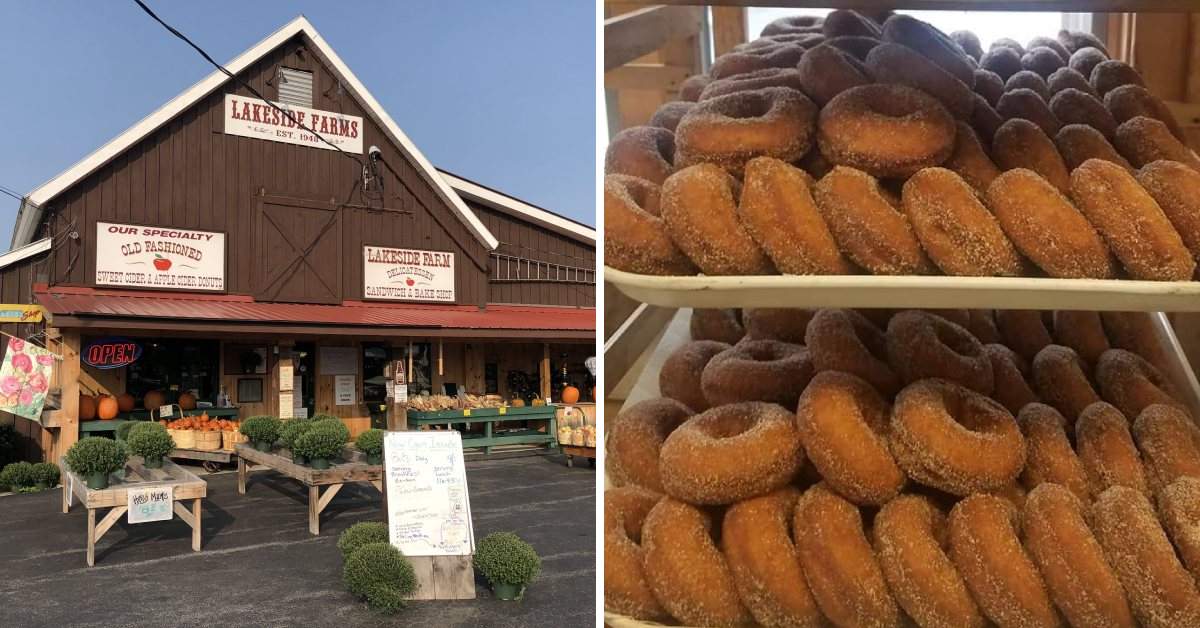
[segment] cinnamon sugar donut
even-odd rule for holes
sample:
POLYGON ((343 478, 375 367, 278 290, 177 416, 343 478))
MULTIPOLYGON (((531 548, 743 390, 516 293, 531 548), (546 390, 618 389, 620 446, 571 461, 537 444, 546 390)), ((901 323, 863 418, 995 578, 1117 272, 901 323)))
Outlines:
POLYGON ((950 33, 949 36, 966 54, 978 61, 982 58, 983 52, 979 37, 971 31, 967 30, 959 30, 950 33))
POLYGON ((1176 361, 1175 356, 1164 350, 1158 338, 1158 332, 1151 313, 1145 312, 1106 312, 1100 313, 1105 330, 1113 347, 1126 350, 1138 354, 1161 371, 1169 370, 1176 361))
POLYGON ((1051 74, 1047 81, 1047 87, 1052 97, 1058 93, 1066 89, 1076 89, 1095 98, 1096 94, 1094 89, 1083 74, 1069 67, 1062 67, 1051 74))
POLYGON ((795 44, 803 48, 808 49, 815 47, 825 42, 826 38, 823 33, 819 32, 807 32, 785 33, 770 36, 762 39, 776 44, 781 43, 795 44))
POLYGON ((655 275, 688 275, 697 273, 695 265, 677 248, 660 216, 660 186, 643 179, 627 175, 607 175, 604 182, 605 242, 605 262, 608 266, 630 272, 655 275))
POLYGON ((660 494, 663 490, 659 467, 659 456, 661 447, 667 436, 692 415, 691 410, 673 399, 659 398, 642 401, 623 408, 609 427, 606 442, 606 471, 615 484, 640 486, 660 494))
POLYGON ((855 57, 839 48, 827 43, 808 50, 799 62, 798 73, 801 79, 802 91, 818 105, 823 106, 839 94, 852 87, 869 84, 873 82, 867 68, 855 57))
POLYGON ((1071 53, 1058 39, 1044 36, 1034 36, 1026 45, 1027 51, 1032 51, 1039 47, 1046 47, 1054 51, 1064 65, 1069 59, 1071 53))
MULTIPOLYGON (((1028 70, 1023 70, 1010 76, 1004 84, 1004 91, 1007 92, 1019 89, 1028 89, 1034 92, 1045 101, 1049 101, 1050 97, 1050 93, 1046 80, 1041 76, 1035 72, 1028 70)), ((999 99, 996 104, 998 107, 999 99)))
POLYGON ((791 161, 799 159, 811 148, 813 124, 818 111, 814 104, 800 91, 781 87, 771 87, 752 91, 737 92, 701 101, 680 123, 676 132, 676 165, 681 168, 699 163, 714 163, 740 176, 745 163, 753 157, 764 155, 791 161))
POLYGON ((1083 31, 1070 31, 1062 28, 1058 33, 1056 38, 1063 46, 1068 51, 1072 53, 1085 48, 1090 47, 1095 49, 1107 58, 1107 49, 1098 37, 1089 32, 1083 31))
POLYGON ((760 35, 764 37, 790 33, 802 33, 821 32, 824 18, 819 16, 799 15, 791 15, 774 20, 763 28, 760 35))
POLYGON ((1077 124, 1071 124, 1063 127, 1055 137, 1055 144, 1070 172, 1089 159, 1098 159, 1109 161, 1132 171, 1132 166, 1117 151, 1100 132, 1089 126, 1077 124))
POLYGON ((1107 55, 1100 50, 1092 46, 1076 49, 1068 63, 1068 67, 1077 71, 1082 75, 1089 78, 1089 85, 1091 74, 1096 66, 1108 60, 1107 55))
POLYGON ((1181 142, 1186 144, 1187 139, 1173 114, 1164 102, 1152 94, 1144 87, 1137 85, 1123 85, 1108 92, 1104 99, 1104 103, 1117 123, 1121 123, 1138 116, 1143 116, 1159 120, 1164 123, 1174 136, 1181 142))
POLYGON ((891 444, 893 453, 901 468, 915 481, 956 495, 999 489, 1011 483, 1018 477, 1026 462, 1026 445, 1016 422, 1010 413, 996 401, 949 381, 933 379, 919 381, 904 388, 896 398, 891 418, 891 444))
POLYGON ((1018 56, 1022 56, 1025 54, 1026 50, 1022 44, 1011 38, 1005 37, 994 40, 989 46, 989 50, 996 50, 1002 48, 1007 48, 1012 50, 1018 54, 1018 56))
POLYGON ((704 74, 690 76, 681 83, 679 94, 680 101, 696 102, 703 90, 713 79, 709 76, 704 74))
POLYGON ((779 271, 786 274, 852 274, 853 268, 842 255, 811 194, 805 172, 773 157, 756 157, 746 164, 743 190, 737 212, 740 223, 771 260, 779 271))
POLYGON ((758 247, 737 219, 736 194, 737 180, 714 164, 699 164, 679 171, 669 177, 663 185, 661 196, 661 213, 671 238, 685 255, 704 273, 710 275, 739 275, 772 274, 775 269, 769 259, 758 247))
POLYGON ((984 350, 991 362, 995 383, 993 398, 1000 403, 1015 416, 1026 405, 1038 401, 1038 397, 1030 387, 1027 381, 1029 368, 1024 359, 1003 344, 984 344, 984 350))
POLYGON ((1193 576, 1200 572, 1200 540, 1194 532, 1200 524, 1200 478, 1183 476, 1159 490, 1157 502, 1159 516, 1162 524, 1176 548, 1183 563, 1193 576))
POLYGON ((901 614, 889 591, 881 569, 864 531, 860 512, 854 505, 832 492, 822 484, 816 484, 803 494, 796 506, 793 529, 801 565, 813 594, 823 614, 834 624, 840 626, 900 627, 901 614))
POLYGON ((938 99, 953 116, 960 118, 969 118, 974 104, 974 93, 961 81, 916 51, 904 45, 893 43, 884 43, 871 50, 866 60, 866 68, 880 83, 905 85, 920 90, 938 99))
POLYGON ((1050 344, 1039 351, 1032 363, 1034 379, 1040 397, 1059 412, 1072 424, 1086 407, 1101 400, 1089 380, 1086 369, 1086 365, 1075 351, 1066 346, 1050 344))
POLYGON ((663 620, 669 617, 666 611, 655 597, 645 578, 643 564, 645 553, 641 545, 643 523, 648 513, 661 498, 659 494, 637 487, 630 486, 605 490, 604 496, 604 604, 606 609, 641 620, 663 620))
POLYGON ((1095 496, 1112 486, 1126 486, 1146 495, 1150 495, 1145 469, 1130 432, 1129 422, 1116 408, 1106 402, 1098 402, 1083 410, 1074 426, 1077 452, 1088 478, 1090 492, 1095 496))
POLYGON ((838 309, 824 309, 817 312, 809 324, 804 341, 812 357, 814 367, 818 372, 831 371, 842 371, 862 378, 889 400, 900 388, 900 380, 887 362, 887 347, 884 333, 862 315, 852 310, 838 309))
POLYGON ((791 523, 800 493, 796 488, 788 486, 768 494, 736 503, 726 510, 721 531, 721 547, 741 599, 758 623, 765 626, 787 626, 799 628, 820 628, 824 622, 800 566, 797 550, 791 538, 791 523))
POLYGON ((1010 48, 1002 46, 993 48, 983 55, 979 61, 980 67, 996 74, 1005 81, 1014 74, 1023 70, 1020 53, 1010 48))
POLYGON ((882 507, 875 518, 873 532, 875 553, 890 589, 902 608, 922 627, 964 627, 983 628, 985 621, 978 606, 972 598, 963 579, 945 552, 948 544, 946 516, 928 498, 918 495, 901 495, 882 507))
POLYGON ((1044 315, 1041 311, 1027 310, 997 310, 995 314, 997 325, 1005 344, 1027 361, 1032 362, 1038 353, 1045 347, 1053 343, 1053 339, 1047 325, 1044 315))
POLYGON ((1195 271, 1196 263, 1161 208, 1128 171, 1113 163, 1100 160, 1089 160, 1074 170, 1071 175, 1071 196, 1080 210, 1103 236, 1116 256, 1133 278, 1147 280, 1182 281, 1189 279, 1195 271))
POLYGON ((977 95, 970 122, 972 127, 978 134, 983 144, 991 146, 995 134, 1005 121, 982 96, 977 95))
POLYGON ((1004 92, 1005 83, 996 73, 986 69, 981 68, 974 71, 975 77, 975 82, 974 91, 985 98, 990 105, 995 106, 1004 92))
POLYGON ((1044 78, 1048 76, 1058 69, 1066 65, 1066 60, 1051 48, 1045 46, 1031 47, 1021 59, 1022 67, 1026 70, 1034 72, 1044 78))
POLYGON ((873 21, 854 10, 848 9, 837 9, 827 14, 822 25, 822 32, 826 37, 853 36, 864 36, 878 38, 882 35, 880 27, 873 21))
POLYGON ((1067 88, 1057 93, 1050 101, 1050 109, 1062 124, 1083 124, 1088 125, 1098 130, 1108 138, 1115 137, 1117 122, 1104 104, 1095 97, 1085 92, 1072 88, 1067 88))
POLYGON ((615 135, 609 143, 605 155, 605 174, 623 174, 638 177, 661 185, 673 170, 672 162, 675 154, 675 139, 672 132, 662 128, 650 126, 635 126, 621 131, 615 135))
POLYGON ((982 343, 987 344, 1000 342, 1000 338, 999 331, 996 325, 993 311, 989 309, 973 309, 968 311, 967 323, 963 326, 982 343))
POLYGON ((1070 175, 1062 158, 1054 144, 1043 130, 1029 120, 1015 118, 1007 121, 998 129, 992 143, 992 156, 998 166, 1005 171, 1021 168, 1032 170, 1051 184, 1061 192, 1066 193, 1070 188, 1070 175))
POLYGON ((1115 139, 1115 145, 1122 155, 1128 159, 1132 165, 1138 168, 1158 160, 1170 160, 1182 163, 1200 172, 1200 157, 1176 138, 1162 121, 1144 116, 1137 116, 1126 121, 1118 127, 1115 139))
POLYGON ((1144 82, 1139 72, 1130 65, 1122 61, 1114 60, 1106 60, 1096 64, 1092 69, 1089 79, 1099 97, 1105 98, 1108 92, 1120 86, 1130 84, 1144 86, 1144 82))
POLYGON ((1127 416, 1136 418, 1145 408, 1153 404, 1179 404, 1174 395, 1174 388, 1156 367, 1135 353, 1122 349, 1110 349, 1102 354, 1096 366, 1096 377, 1105 400, 1111 403, 1127 416))
POLYGON ((804 344, 808 325, 815 315, 814 311, 802 309, 784 308, 755 308, 744 310, 743 315, 747 340, 773 340, 795 344, 804 344))
POLYGON ((694 412, 702 412, 711 406, 704 396, 701 384, 701 376, 705 367, 717 355, 731 348, 730 344, 709 340, 695 340, 680 346, 665 359, 659 373, 659 389, 662 396, 679 401, 694 412))
POLYGON ((752 623, 752 617, 740 600, 732 572, 726 559, 717 548, 712 535, 713 527, 709 515, 694 506, 666 497, 657 503, 647 515, 642 532, 642 547, 644 551, 644 572, 648 583, 657 598, 674 618, 688 625, 703 626, 736 626, 752 623))
POLYGON ((999 175, 988 188, 988 206, 1016 248, 1047 274, 1053 277, 1109 279, 1115 274, 1109 249, 1091 224, 1057 189, 1036 173, 1019 168, 999 175))
POLYGON ((963 328, 943 318, 921 311, 909 310, 895 315, 889 322, 886 334, 886 341, 889 361, 905 383, 911 383, 921 379, 938 377, 959 383, 982 394, 992 394, 994 384, 991 363, 978 340, 963 328))
POLYGON ((771 87, 784 87, 799 90, 803 89, 800 73, 794 68, 767 68, 760 70, 713 81, 706 86, 699 96, 699 101, 703 101, 733 93, 745 91, 751 91, 771 87))
POLYGON ((854 36, 843 36, 828 39, 825 43, 835 47, 845 52, 860 61, 865 61, 870 50, 882 43, 879 39, 870 37, 854 36))
POLYGON ((897 14, 890 17, 883 24, 881 38, 885 41, 898 43, 913 49, 928 58, 947 72, 965 84, 969 88, 973 86, 974 77, 973 68, 962 48, 946 35, 933 26, 910 16, 897 14))
POLYGON ((1021 119, 1031 122, 1041 129, 1046 136, 1053 137, 1060 129, 1062 124, 1050 109, 1045 100, 1036 92, 1027 88, 1018 88, 1006 92, 1000 99, 996 107, 997 113, 1006 120, 1021 119))
POLYGON ((1163 160, 1144 165, 1136 175, 1138 181, 1157 203, 1180 236, 1184 244, 1192 254, 1193 259, 1200 260, 1200 172, 1178 162, 1163 160))
POLYGON ((707 363, 701 378, 701 387, 710 407, 743 401, 766 401, 792 408, 815 372, 806 347, 772 340, 744 340, 714 357, 707 363))
POLYGON ((1200 594, 1192 577, 1181 565, 1147 498, 1135 490, 1121 486, 1114 486, 1100 494, 1091 510, 1092 529, 1126 592, 1135 617, 1142 625, 1158 627, 1200 625, 1200 594))
POLYGON ((936 99, 920 91, 901 85, 865 85, 848 89, 832 99, 821 111, 818 120, 817 140, 822 154, 833 163, 862 169, 876 177, 907 177, 924 167, 940 164, 952 153, 955 129, 952 116, 936 99))
POLYGON ((776 42, 754 50, 732 51, 722 55, 715 60, 708 73, 712 79, 717 80, 741 74, 745 74, 773 67, 788 68, 795 68, 805 51, 805 47, 789 42, 776 42))
POLYGON ((688 113, 694 105, 694 103, 680 100, 665 103, 659 107, 651 117, 647 126, 663 128, 673 132, 676 128, 684 115, 688 113))
POLYGON ((773 491, 791 482, 805 459, 792 412, 774 404, 758 402, 744 402, 715 407, 693 417, 670 434, 662 446, 659 458, 663 486, 667 494, 693 504, 727 504, 773 491))
POLYGON ((1051 597, 1071 625, 1082 626, 1111 626, 1115 628, 1135 628, 1136 624, 1123 589, 1101 546, 1090 529, 1085 510, 1085 502, 1059 484, 1045 483, 1030 491, 1022 515, 1022 539, 1031 557, 1044 578, 1051 597))
POLYGON ((911 221, 915 232, 928 255, 946 275, 972 276, 1017 276, 1021 274, 1022 264, 1012 244, 1005 235, 995 218, 978 199, 974 190, 960 177, 951 170, 933 167, 920 170, 903 185, 902 203, 904 211, 911 221))
POLYGON ((689 325, 690 336, 692 340, 712 340, 729 344, 735 344, 742 339, 745 333, 738 310, 730 309, 694 309, 690 318, 689 325))
POLYGON ((829 487, 853 503, 865 505, 880 505, 894 498, 904 486, 906 479, 889 450, 887 437, 889 408, 887 402, 865 381, 853 375, 836 371, 824 371, 816 375, 800 399, 796 415, 799 433, 806 453, 829 487))
POLYGON ((907 218, 886 199, 877 180, 867 173, 850 168, 838 166, 820 180, 813 190, 816 203, 840 248, 853 262, 874 274, 922 274, 932 270, 932 266, 914 234, 907 218))
POLYGON ((1133 424, 1132 433, 1144 460, 1148 482, 1153 490, 1158 491, 1182 477, 1200 478, 1200 430, 1187 413, 1175 405, 1155 404, 1146 407, 1133 424))
POLYGON ((1087 475, 1066 434, 1066 420, 1057 410, 1045 404, 1032 403, 1025 406, 1020 412, 1017 419, 1026 440, 1028 455, 1027 463, 1021 475, 1021 484, 1031 492, 1039 486, 1046 483, 1064 487, 1085 504, 1091 499, 1087 475))
POLYGON ((1046 584, 1018 537, 1019 526, 1018 513, 1007 500, 993 495, 975 493, 954 505, 948 519, 950 556, 986 616, 1002 627, 1018 626, 1059 627, 1062 623, 1050 599, 1046 584))
POLYGON ((1111 348, 1099 313, 1091 311, 1074 311, 1060 310, 1054 312, 1053 323, 1055 343, 1071 348, 1090 367, 1086 370, 1090 372, 1103 353, 1111 348))

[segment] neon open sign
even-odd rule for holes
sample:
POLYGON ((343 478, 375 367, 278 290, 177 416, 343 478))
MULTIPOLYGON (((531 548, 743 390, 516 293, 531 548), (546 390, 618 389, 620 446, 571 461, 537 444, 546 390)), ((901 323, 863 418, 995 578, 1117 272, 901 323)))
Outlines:
POLYGON ((84 363, 95 368, 106 369, 123 367, 133 363, 142 355, 142 348, 140 344, 126 338, 114 337, 106 337, 91 341, 86 345, 82 356, 84 363))

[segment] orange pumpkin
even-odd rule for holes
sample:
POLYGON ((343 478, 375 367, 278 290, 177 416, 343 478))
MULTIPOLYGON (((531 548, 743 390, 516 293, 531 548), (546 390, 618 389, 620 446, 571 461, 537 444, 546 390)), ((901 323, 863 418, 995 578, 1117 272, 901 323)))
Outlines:
POLYGON ((104 395, 100 397, 97 408, 97 412, 100 419, 105 420, 109 420, 113 419, 117 416, 119 409, 118 403, 116 399, 108 395, 104 395))
POLYGON ((196 408, 196 396, 190 392, 186 392, 179 394, 178 403, 182 410, 191 410, 196 408))
POLYGON ((97 406, 95 397, 81 393, 79 399, 79 407, 78 411, 80 420, 91 420, 96 418, 97 406))
POLYGON ((116 399, 120 412, 129 412, 133 410, 135 405, 135 398, 130 394, 126 392, 118 395, 116 399))
POLYGON ((566 386, 562 392, 562 402, 566 404, 574 404, 579 401, 580 393, 579 389, 573 386, 566 386))
POLYGON ((524 407, 526 402, 522 399, 518 398, 517 399, 513 399, 511 403, 512 407, 524 407))
POLYGON ((165 396, 161 391, 153 390, 145 394, 143 401, 143 407, 148 410, 156 411, 161 406, 165 404, 165 396))

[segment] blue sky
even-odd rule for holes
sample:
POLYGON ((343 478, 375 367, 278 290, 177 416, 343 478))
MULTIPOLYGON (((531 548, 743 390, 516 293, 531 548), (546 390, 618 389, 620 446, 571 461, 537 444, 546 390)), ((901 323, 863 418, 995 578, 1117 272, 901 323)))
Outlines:
MULTIPOLYGON (((419 2, 338 0, 283 2, 146 0, 157 13, 224 63, 303 12, 432 163, 465 177, 588 224, 595 225, 595 6, 592 2, 431 0, 419 2)), ((130 0, 5 0, 0 6, 0 62, 6 95, 1 100, 0 185, 24 194, 74 163, 213 70, 198 54, 156 24, 130 0)), ((0 250, 9 242, 18 202, 0 195, 0 250)))

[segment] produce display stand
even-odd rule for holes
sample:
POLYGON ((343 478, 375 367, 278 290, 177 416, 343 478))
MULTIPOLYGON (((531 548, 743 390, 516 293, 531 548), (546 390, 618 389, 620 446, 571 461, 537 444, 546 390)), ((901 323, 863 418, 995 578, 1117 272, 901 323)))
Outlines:
MULTIPOLYGON (((152 412, 147 410, 135 410, 128 413, 119 414, 117 418, 106 420, 100 419, 81 421, 79 429, 81 434, 92 435, 105 432, 115 432, 118 427, 126 422, 137 422, 154 420, 157 416, 157 411, 152 412)), ((240 409, 236 407, 210 408, 198 408, 191 410, 182 411, 182 417, 198 416, 207 413, 210 418, 237 418, 240 409)))
POLYGON ((579 403, 568 405, 559 405, 556 414, 557 427, 555 431, 558 446, 560 450, 566 457, 567 467, 573 467, 577 457, 587 459, 590 467, 595 468, 596 455, 595 440, 596 436, 595 429, 597 425, 596 418, 596 405, 592 403, 579 403), (593 427, 590 440, 593 446, 588 446, 586 440, 582 445, 571 437, 584 437, 586 433, 581 434, 578 430, 587 426, 593 427))
POLYGON ((560 444, 560 448, 567 457, 567 467, 574 467, 574 457, 585 458, 589 460, 589 465, 594 468, 595 467, 596 451, 595 447, 564 445, 560 444))
POLYGON ((205 470, 211 473, 219 470, 221 464, 228 464, 234 462, 237 455, 234 450, 220 449, 207 450, 190 448, 178 448, 172 450, 167 456, 171 458, 199 461, 205 470))
POLYGON ((87 550, 87 565, 95 566, 95 545, 106 533, 127 511, 127 494, 129 490, 165 486, 173 487, 174 502, 172 506, 174 513, 192 529, 192 551, 201 551, 201 505, 207 491, 207 482, 165 458, 161 468, 151 469, 144 467, 141 457, 131 456, 126 465, 123 479, 116 474, 109 475, 109 488, 97 490, 88 488, 84 478, 70 471, 65 463, 65 458, 58 461, 64 475, 62 486, 62 513, 68 513, 76 496, 88 511, 87 550), (98 522, 97 512, 101 508, 110 508, 107 514, 98 522), (190 511, 183 502, 192 501, 190 511))
POLYGON ((308 490, 308 516, 310 534, 319 535, 321 513, 347 482, 368 482, 383 494, 386 504, 386 493, 383 487, 384 465, 367 464, 362 453, 350 448, 343 449, 343 463, 331 464, 329 469, 316 469, 293 462, 290 452, 286 456, 281 452, 264 452, 255 449, 246 444, 236 444, 235 451, 238 458, 238 493, 245 495, 248 482, 248 468, 250 464, 262 465, 304 484, 308 490))
POLYGON ((529 444, 543 444, 551 451, 557 447, 556 434, 556 405, 550 404, 541 406, 481 408, 427 412, 409 410, 407 414, 409 430, 415 430, 425 426, 444 426, 451 430, 455 424, 465 425, 483 424, 485 432, 481 435, 462 433, 463 448, 481 448, 485 454, 490 454, 492 447, 500 445, 529 444), (493 425, 503 421, 548 421, 545 432, 534 429, 495 431, 493 425))

